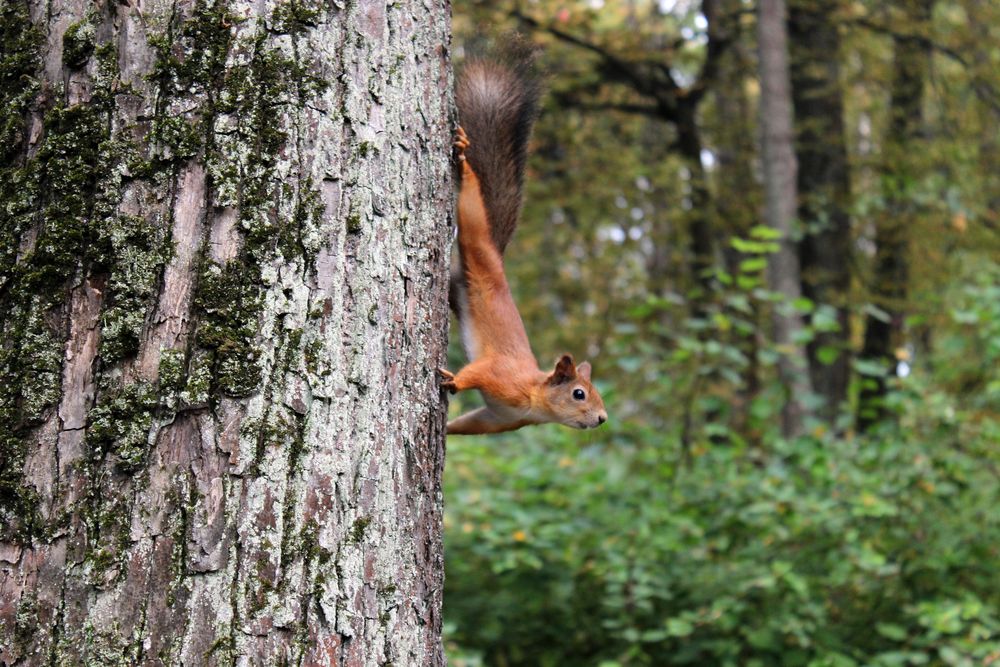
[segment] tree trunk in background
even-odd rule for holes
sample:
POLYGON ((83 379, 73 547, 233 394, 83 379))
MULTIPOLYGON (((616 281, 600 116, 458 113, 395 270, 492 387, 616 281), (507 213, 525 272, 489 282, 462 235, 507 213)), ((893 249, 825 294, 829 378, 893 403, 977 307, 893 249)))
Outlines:
POLYGON ((449 10, 445 1, 420 4, 281 2, 10 0, 2 6, 0 253, 0 664, 246 664, 441 665, 442 540, 440 479, 444 449, 444 405, 434 370, 444 360, 451 214, 449 10))
POLYGON ((783 296, 786 303, 776 305, 774 319, 775 343, 783 351, 777 366, 788 395, 782 410, 782 432, 787 437, 792 437, 802 432, 804 412, 802 401, 810 392, 805 350, 796 341, 802 330, 801 316, 791 306, 791 302, 800 297, 800 278, 798 258, 792 235, 792 227, 796 212, 796 162, 793 145, 792 101, 790 90, 784 0, 760 0, 758 16, 758 38, 760 65, 761 99, 762 159, 765 189, 765 217, 768 225, 780 233, 779 250, 772 256, 769 269, 772 288, 783 296))
MULTIPOLYGON (((894 374, 897 363, 895 349, 903 343, 903 327, 908 284, 910 279, 908 250, 910 234, 918 216, 911 188, 920 174, 914 171, 914 160, 906 158, 919 150, 923 122, 922 103, 930 56, 927 45, 918 40, 895 37, 890 106, 890 121, 884 149, 883 179, 886 185, 884 217, 876 222, 875 238, 876 254, 870 293, 872 302, 882 312, 866 316, 862 357, 883 366, 885 374, 865 378, 860 395, 857 423, 859 430, 865 430, 888 415, 884 405, 888 378, 894 374)), ((934 0, 907 0, 901 4, 909 20, 901 33, 908 35, 926 35, 934 0)))
POLYGON ((715 263, 713 235, 711 220, 711 200, 704 166, 701 161, 702 143, 697 122, 697 109, 695 105, 680 105, 676 125, 678 150, 688 171, 688 180, 690 209, 686 211, 687 225, 690 237, 690 270, 697 288, 692 300, 692 312, 699 317, 704 316, 704 304, 711 300, 714 277, 708 274, 715 263))
POLYGON ((825 401, 820 413, 829 422, 836 417, 846 399, 850 373, 848 295, 851 277, 851 232, 849 215, 850 191, 842 97, 839 78, 839 56, 840 40, 835 13, 840 0, 789 0, 788 30, 791 43, 791 77, 796 123, 796 151, 798 162, 799 215, 805 234, 800 246, 800 261, 803 280, 802 292, 815 303, 835 307, 838 331, 818 331, 808 346, 810 376, 813 388, 825 401))
MULTIPOLYGON (((1000 106, 979 103, 976 108, 984 131, 979 141, 981 171, 986 197, 984 203, 984 209, 991 214, 994 230, 1000 222, 1000 173, 996 173, 995 165, 1000 164, 1000 137, 995 130, 1000 114, 1000 106)), ((996 41, 994 37, 998 27, 997 22, 988 19, 997 16, 997 6, 990 0, 964 0, 961 4, 965 12, 971 17, 968 26, 974 39, 983 44, 988 44, 996 41)), ((975 78, 981 80, 994 72, 994 66, 988 49, 973 49, 970 56, 975 78)))
MULTIPOLYGON (((743 36, 738 30, 737 21, 742 9, 742 0, 722 0, 719 7, 718 30, 731 44, 719 62, 719 80, 712 92, 717 119, 711 135, 718 137, 716 144, 717 169, 715 178, 716 194, 714 200, 719 222, 724 225, 726 237, 748 238, 753 227, 758 224, 762 203, 761 190, 754 173, 754 165, 757 148, 755 139, 756 129, 753 119, 753 104, 747 93, 747 82, 756 76, 751 50, 750 35, 743 36)), ((750 320, 752 332, 745 334, 735 333, 738 337, 736 342, 748 363, 742 374, 739 405, 735 407, 734 427, 739 434, 758 445, 761 433, 751 431, 750 407, 760 391, 758 330, 763 324, 760 311, 754 304, 752 313, 731 310, 729 317, 750 320)), ((727 273, 736 276, 740 271, 740 263, 749 257, 726 243, 721 243, 727 273)))
MULTIPOLYGON (((718 230, 714 230, 712 204, 706 170, 702 161, 703 145, 698 115, 702 95, 697 94, 692 96, 677 96, 673 108, 673 119, 677 133, 676 147, 687 169, 690 207, 686 214, 691 256, 690 267, 696 289, 693 298, 692 311, 695 316, 702 318, 705 314, 704 304, 712 300, 715 277, 711 274, 715 264, 715 239, 718 230)), ((713 58, 711 52, 719 47, 719 20, 720 5, 719 0, 702 0, 702 12, 708 22, 709 45, 706 59, 713 58)), ((702 73, 701 85, 707 85, 702 73)))
MULTIPOLYGON (((976 106, 981 130, 979 141, 980 186, 983 197, 982 210, 985 214, 983 224, 979 225, 986 238, 1000 238, 1000 170, 996 169, 1000 162, 1000 134, 996 130, 1000 120, 1000 104, 985 104, 981 98, 976 106)), ((982 44, 996 43, 996 35, 1000 34, 1000 7, 990 0, 965 0, 962 7, 972 18, 968 23, 972 36, 982 44)), ((921 367, 925 369, 934 369, 928 353, 934 342, 934 329, 930 322, 926 322, 917 330, 910 333, 922 343, 914 350, 918 356, 924 354, 921 367)), ((996 71, 994 62, 989 49, 974 49, 971 57, 980 86, 996 71)), ((966 232, 965 219, 953 218, 953 224, 964 236, 966 232)), ((990 373, 990 364, 983 364, 984 375, 990 373)))

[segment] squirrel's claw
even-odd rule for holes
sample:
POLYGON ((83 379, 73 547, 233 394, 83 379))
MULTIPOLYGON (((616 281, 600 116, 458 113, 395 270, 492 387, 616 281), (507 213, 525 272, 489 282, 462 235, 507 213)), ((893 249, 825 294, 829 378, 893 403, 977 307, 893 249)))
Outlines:
POLYGON ((453 394, 457 393, 457 386, 455 382, 455 375, 446 369, 438 368, 437 371, 441 377, 440 387, 446 390, 453 394))
POLYGON ((470 146, 470 142, 464 130, 460 125, 456 131, 454 143, 453 144, 457 152, 457 158, 460 162, 465 160, 465 150, 470 146))

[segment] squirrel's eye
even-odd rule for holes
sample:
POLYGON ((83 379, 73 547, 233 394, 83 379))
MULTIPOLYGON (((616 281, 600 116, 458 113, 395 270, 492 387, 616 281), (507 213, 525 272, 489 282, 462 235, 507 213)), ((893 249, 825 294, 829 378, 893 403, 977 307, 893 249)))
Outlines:
POLYGON ((578 388, 573 391, 573 398, 577 400, 585 400, 585 392, 581 389, 578 388))

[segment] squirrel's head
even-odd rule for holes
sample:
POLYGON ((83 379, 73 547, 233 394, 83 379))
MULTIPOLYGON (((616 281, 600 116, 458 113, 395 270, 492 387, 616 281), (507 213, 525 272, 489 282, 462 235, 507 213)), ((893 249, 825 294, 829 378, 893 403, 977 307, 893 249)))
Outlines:
POLYGON ((543 388, 543 393, 554 420, 568 426, 581 429, 594 428, 604 423, 608 417, 602 398, 591 382, 591 366, 587 361, 575 366, 571 355, 565 354, 557 361, 554 371, 549 375, 543 388))

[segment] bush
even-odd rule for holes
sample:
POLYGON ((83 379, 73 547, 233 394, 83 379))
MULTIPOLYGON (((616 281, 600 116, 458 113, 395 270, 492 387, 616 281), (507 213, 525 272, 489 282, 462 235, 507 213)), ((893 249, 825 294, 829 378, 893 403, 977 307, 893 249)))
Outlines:
POLYGON ((747 446, 696 444, 683 464, 676 433, 654 434, 633 426, 582 434, 551 427, 502 438, 451 439, 447 469, 447 583, 445 608, 453 663, 510 665, 854 665, 987 664, 1000 658, 1000 476, 995 445, 1000 438, 1000 423, 985 419, 960 427, 946 398, 912 389, 903 397, 903 424, 864 438, 822 436, 771 442, 767 452, 747 446))

